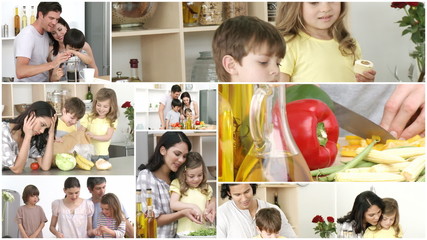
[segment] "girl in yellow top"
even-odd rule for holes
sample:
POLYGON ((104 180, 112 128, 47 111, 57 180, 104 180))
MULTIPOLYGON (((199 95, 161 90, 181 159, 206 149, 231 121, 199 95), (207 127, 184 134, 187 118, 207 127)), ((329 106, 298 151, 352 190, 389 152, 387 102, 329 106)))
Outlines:
POLYGON ((346 17, 348 8, 348 3, 342 2, 281 2, 278 7, 276 21, 276 26, 285 39, 286 45, 286 54, 281 63, 281 73, 280 77, 282 81, 303 82, 337 82, 374 81, 376 72, 372 69, 359 74, 354 73, 353 68, 355 61, 360 59, 361 55, 361 51, 356 41, 350 34, 346 28, 344 21, 346 17))
POLYGON ((362 238, 402 238, 403 234, 402 230, 399 224, 399 213, 398 204, 396 200, 392 198, 383 198, 383 200, 385 207, 384 211, 378 225, 367 228, 362 238))
POLYGON ((91 138, 91 142, 95 148, 95 154, 91 160, 94 161, 98 160, 100 158, 107 160, 109 159, 109 154, 108 150, 113 134, 117 127, 118 109, 117 99, 115 91, 111 89, 107 88, 102 88, 97 92, 94 100, 92 104, 92 112, 84 115, 84 116, 80 121, 80 130, 86 131, 86 135, 91 138))
MULTIPOLYGON (((173 180, 170 187, 171 196, 170 201, 171 210, 178 211, 185 209, 192 209, 197 212, 198 220, 205 221, 214 222, 215 217, 211 214, 205 214, 206 206, 212 201, 216 201, 212 197, 212 188, 207 183, 207 172, 205 164, 201 155, 196 152, 189 152, 187 155, 187 159, 185 163, 181 165, 177 172, 178 178, 173 180)), ((196 231, 201 229, 203 225, 194 223, 189 218, 182 218, 178 220, 177 233, 190 232, 196 231)))

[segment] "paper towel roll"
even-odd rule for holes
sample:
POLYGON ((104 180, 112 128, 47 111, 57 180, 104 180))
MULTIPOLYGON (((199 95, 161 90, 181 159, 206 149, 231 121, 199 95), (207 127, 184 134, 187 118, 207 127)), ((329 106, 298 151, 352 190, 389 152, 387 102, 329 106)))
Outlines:
POLYGON ((354 68, 354 72, 360 74, 364 74, 362 73, 368 70, 373 69, 374 65, 371 61, 367 60, 357 60, 355 63, 354 68))

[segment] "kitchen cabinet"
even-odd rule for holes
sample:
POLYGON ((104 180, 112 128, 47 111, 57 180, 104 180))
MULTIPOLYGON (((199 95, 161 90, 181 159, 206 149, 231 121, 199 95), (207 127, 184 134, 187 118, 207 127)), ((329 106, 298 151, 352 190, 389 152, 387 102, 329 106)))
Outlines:
POLYGON ((21 104, 23 103, 30 104, 36 101, 47 101, 47 92, 52 92, 55 90, 67 90, 69 97, 77 97, 85 100, 89 85, 93 94, 95 97, 96 92, 104 86, 103 84, 16 84, 12 84, 2 83, 2 104, 6 106, 4 106, 4 110, 2 114, 2 118, 13 118, 19 115, 14 106, 16 104, 21 104))
MULTIPOLYGON (((125 75, 130 75, 129 58, 139 58, 142 68, 142 77, 144 82, 181 82, 190 81, 193 64, 201 51, 211 51, 211 43, 214 33, 218 26, 207 26, 183 27, 182 2, 159 2, 155 13, 144 25, 144 29, 134 30, 127 29, 113 30, 112 35, 112 59, 113 73, 120 71, 125 75)), ((261 19, 267 21, 267 2, 248 2, 248 13, 252 16, 256 16, 261 19)))
MULTIPOLYGON (((278 203, 281 209, 285 214, 289 222, 298 237, 299 232, 298 223, 299 222, 298 215, 298 188, 297 184, 291 183, 285 184, 258 184, 258 185, 255 197, 258 199, 266 201, 270 203, 274 204, 274 196, 276 192, 278 196, 278 203)), ((218 197, 218 206, 220 206, 227 201, 229 201, 228 198, 222 199, 218 197)), ((218 184, 218 192, 220 195, 221 189, 221 184, 218 184)))

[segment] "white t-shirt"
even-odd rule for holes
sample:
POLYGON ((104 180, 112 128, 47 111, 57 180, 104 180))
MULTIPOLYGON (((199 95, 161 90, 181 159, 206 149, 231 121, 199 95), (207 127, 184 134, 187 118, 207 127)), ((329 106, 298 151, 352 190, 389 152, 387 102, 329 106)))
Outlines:
MULTIPOLYGON (((15 63, 16 65, 16 58, 21 57, 30 58, 29 65, 40 65, 46 63, 48 58, 49 52, 49 44, 50 40, 47 33, 41 34, 35 29, 33 25, 30 25, 21 30, 21 31, 15 39, 14 43, 15 63)), ((49 71, 44 72, 27 78, 18 79, 17 77, 15 80, 17 82, 47 82, 49 79, 49 71)))
POLYGON ((164 118, 165 118, 167 113, 171 110, 172 110, 172 101, 173 99, 169 92, 168 94, 164 95, 165 96, 161 99, 159 103, 164 105, 165 106, 164 109, 164 118))
MULTIPOLYGON (((257 235, 255 219, 251 216, 249 210, 242 210, 238 208, 235 204, 233 200, 229 200, 229 201, 223 204, 218 208, 217 231, 217 238, 251 238, 257 235)), ((275 208, 280 211, 282 222, 280 233, 280 236, 284 236, 288 238, 296 238, 296 235, 282 210, 275 205, 269 203, 262 200, 257 199, 258 203, 258 207, 257 211, 263 208, 275 208)))

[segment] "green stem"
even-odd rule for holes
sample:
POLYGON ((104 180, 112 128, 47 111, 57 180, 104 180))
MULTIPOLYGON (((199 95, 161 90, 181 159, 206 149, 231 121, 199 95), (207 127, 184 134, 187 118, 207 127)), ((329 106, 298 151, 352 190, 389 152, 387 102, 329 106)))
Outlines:
POLYGON ((317 125, 316 130, 318 141, 321 146, 325 147, 328 141, 328 136, 323 122, 319 122, 317 125))
MULTIPOLYGON (((348 163, 344 163, 346 164, 332 166, 330 167, 314 170, 310 171, 312 177, 313 176, 317 176, 328 175, 339 171, 348 163)), ((358 164, 357 164, 356 168, 366 167, 370 167, 376 164, 368 161, 363 160, 358 164)))

